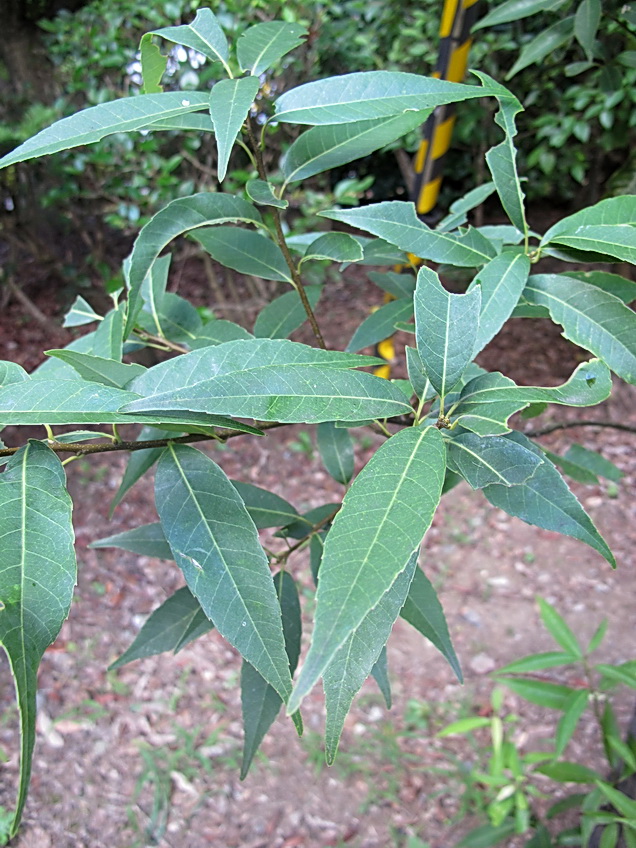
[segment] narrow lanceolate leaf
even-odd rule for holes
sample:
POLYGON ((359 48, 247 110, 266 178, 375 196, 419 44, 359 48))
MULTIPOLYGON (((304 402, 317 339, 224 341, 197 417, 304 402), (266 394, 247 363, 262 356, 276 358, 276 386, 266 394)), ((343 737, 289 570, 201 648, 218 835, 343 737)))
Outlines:
POLYGON ((141 129, 154 120, 170 118, 182 114, 206 108, 208 103, 208 95, 203 92, 167 92, 169 93, 139 95, 93 106, 58 121, 26 141, 13 151, 0 159, 0 168, 81 145, 96 142, 110 134, 141 129))
POLYGON ((123 352, 124 326, 125 320, 123 304, 118 308, 108 312, 95 331, 93 336, 91 353, 96 356, 121 361, 123 352))
MULTIPOLYGON (((616 562, 612 553, 578 500, 570 490, 558 471, 546 457, 542 457, 542 463, 533 475, 523 484, 510 487, 499 485, 487 486, 482 490, 489 501, 509 514, 520 518, 528 523, 575 538, 587 544, 596 550, 615 568, 616 562)), ((532 442, 520 433, 512 432, 505 437, 535 452, 539 450, 532 442)))
POLYGON ((237 56, 241 69, 257 77, 269 68, 283 56, 302 43, 307 34, 305 28, 298 24, 278 21, 272 21, 254 25, 243 32, 237 41, 237 56))
POLYGON ((474 490, 493 483, 509 486, 518 485, 528 480, 542 463, 541 457, 519 444, 508 439, 496 436, 483 438, 473 433, 462 433, 447 441, 449 467, 461 475, 474 490))
POLYGON ((163 130, 184 131, 192 130, 199 132, 212 132, 213 128, 209 113, 197 112, 177 116, 170 119, 155 121, 142 129, 146 130, 159 131, 163 130))
POLYGON ((288 707, 290 713, 294 712, 332 661, 340 648, 358 629, 366 617, 405 570, 429 527, 440 499, 445 469, 445 450, 440 432, 434 428, 413 428, 402 430, 385 442, 353 483, 327 537, 318 586, 316 621, 311 647, 288 707))
POLYGON ((537 599, 543 624, 561 648, 580 660, 583 656, 583 651, 571 629, 563 618, 554 607, 542 598, 537 599))
POLYGON ((65 487, 65 475, 58 457, 41 442, 31 441, 10 459, 0 479, 0 544, 2 551, 2 566, 0 570, 0 642, 8 657, 15 685, 20 719, 21 743, 19 789, 9 836, 16 835, 28 791, 35 737, 37 670, 44 652, 57 636, 69 610, 76 578, 76 563, 73 545, 74 538, 71 520, 72 504, 65 487))
POLYGON ((282 199, 275 194, 273 184, 261 179, 254 179, 247 182, 245 188, 248 197, 255 203, 259 205, 272 206, 282 209, 288 208, 288 201, 282 199))
POLYGON ((458 381, 472 357, 479 326, 479 317, 481 305, 481 290, 477 287, 463 295, 449 293, 442 285, 436 273, 423 265, 418 273, 417 284, 414 299, 417 348, 428 379, 443 398, 458 381))
POLYGON ((408 373, 409 380, 415 393, 422 402, 433 399, 436 393, 425 372, 420 356, 416 349, 405 346, 406 353, 408 373))
POLYGON ((411 556, 406 566, 376 605, 367 614, 356 629, 342 645, 324 671, 323 679, 326 713, 325 738, 325 754, 327 763, 332 764, 335 759, 342 730, 353 699, 371 672, 385 645, 406 598, 415 572, 419 553, 419 548, 411 556))
POLYGON ((231 341, 249 339, 253 338, 252 334, 236 323, 222 319, 214 319, 206 324, 199 330, 196 331, 193 338, 189 338, 187 344, 193 351, 207 346, 216 345, 231 341))
POLYGON ((531 403, 547 402, 573 406, 593 406, 605 400, 611 392, 611 375, 606 365, 597 358, 578 366, 568 381, 561 386, 547 387, 517 386, 513 381, 497 372, 483 374, 469 381, 464 387, 454 410, 457 421, 464 427, 482 435, 500 435, 508 430, 507 421, 510 416, 531 403))
POLYGON ((101 320, 101 316, 95 312, 85 299, 78 295, 72 305, 70 309, 65 316, 63 327, 70 327, 81 326, 96 321, 101 320))
POLYGON ((335 427, 334 422, 323 422, 317 426, 317 442, 323 463, 331 476, 337 481, 343 484, 348 484, 354 474, 354 452, 353 441, 347 429, 335 427))
POLYGON ((472 27, 473 31, 500 24, 523 19, 543 11, 553 11, 564 4, 565 0, 506 0, 492 9, 472 27))
POLYGON ((219 181, 223 181, 226 175, 229 159, 235 141, 241 129, 259 89, 259 80, 254 77, 245 77, 237 79, 228 79, 219 81, 213 86, 210 96, 210 113, 215 132, 218 154, 217 171, 219 181))
POLYGON ((452 644, 443 610, 432 584, 421 570, 417 568, 414 575, 407 598, 400 613, 401 617, 410 624, 436 647, 448 662, 459 681, 464 682, 460 666, 452 644))
POLYGON ((155 609, 145 622, 130 647, 114 662, 110 665, 109 670, 115 669, 135 660, 152 656, 170 651, 176 652, 213 628, 213 624, 204 614, 198 601, 187 587, 182 587, 155 609))
POLYGON ((275 102, 276 111, 271 121, 316 125, 328 125, 354 122, 400 115, 406 112, 435 108, 437 106, 491 94, 488 83, 478 87, 449 82, 431 77, 399 72, 372 71, 348 74, 308 83, 285 92, 275 102))
POLYGON ((486 153, 486 160, 503 207, 513 225, 527 236, 528 230, 524 207, 524 197, 516 165, 516 150, 513 140, 517 133, 515 122, 515 115, 524 110, 521 104, 516 98, 511 97, 508 90, 483 73, 475 73, 484 83, 488 82, 493 87, 498 90, 497 97, 500 107, 494 121, 504 130, 505 139, 486 153))
POLYGON ((360 421, 377 418, 388 418, 409 412, 411 408, 401 391, 386 381, 366 373, 313 366, 290 365, 278 367, 266 366, 240 370, 233 373, 203 381, 189 388, 134 401, 123 408, 124 412, 134 414, 146 411, 157 417, 158 411, 195 410, 217 415, 226 415, 287 423, 319 423, 323 421, 360 421))
POLYGON ((263 235, 245 229, 225 227, 205 228, 194 233, 193 237, 219 263, 243 274, 261 277, 265 279, 293 283, 290 270, 280 248, 272 241, 263 235))
POLYGON ((574 16, 571 15, 561 19, 554 24, 544 29, 534 38, 523 47, 515 63, 506 76, 506 80, 510 79, 520 71, 542 60, 571 39, 574 33, 574 16))
POLYGON ((579 227, 596 226, 608 226, 628 224, 636 227, 636 195, 624 195, 603 200, 593 206, 584 209, 560 220, 547 231, 541 241, 542 246, 554 240, 562 234, 574 233, 579 227))
POLYGON ((400 273, 392 272, 369 272, 367 276, 373 282, 383 290, 391 294, 397 299, 406 298, 411 299, 414 293, 416 284, 416 279, 414 275, 410 273, 400 273))
POLYGON ((160 523, 157 522, 140 526, 136 528, 96 540, 89 545, 94 549, 113 547, 144 556, 149 556, 163 559, 172 560, 173 556, 160 523))
POLYGON ((80 377, 86 380, 117 388, 122 388, 134 378, 144 373, 147 369, 139 364, 125 364, 119 361, 62 349, 44 351, 48 356, 53 356, 66 362, 73 367, 80 377))
POLYGON ((244 482, 232 480, 232 484, 239 494, 257 528, 284 527, 299 518, 297 510, 284 499, 272 492, 244 482))
POLYGON ((565 454, 566 459, 577 464, 591 473, 610 480, 614 482, 619 482, 625 474, 614 464, 595 451, 590 450, 576 443, 572 443, 565 454))
POLYGON ((152 33, 147 33, 142 36, 139 49, 143 83, 142 90, 142 94, 154 94, 162 92, 161 80, 167 65, 168 56, 162 54, 158 45, 153 42, 152 33))
MULTIPOLYGON (((307 320, 307 314, 297 291, 293 290, 284 294, 273 300, 259 313, 254 326, 254 336, 258 338, 283 339, 287 337, 307 320)), ((322 292, 322 285, 306 286, 305 291, 312 309, 315 309, 322 292)))
POLYGON ((467 212, 479 206, 490 196, 495 192, 495 183, 489 182, 480 185, 468 192, 462 197, 452 203, 449 210, 449 214, 437 224, 436 229, 446 231, 454 229, 465 224, 467 217, 467 212))
MULTIPOLYGON (((163 447, 132 451, 131 453, 120 485, 110 505, 110 515, 132 487, 158 460, 163 452, 163 447)), ((169 431, 146 425, 137 436, 137 441, 147 441, 165 438, 172 436, 169 431)))
POLYGON ((583 48, 589 60, 593 59, 596 35, 601 17, 601 0, 581 0, 577 8, 574 21, 574 34, 577 40, 583 48))
POLYGON ((33 424, 76 424, 121 422, 134 419, 125 416, 117 411, 123 403, 135 399, 135 395, 129 392, 83 380, 45 379, 30 379, 20 384, 11 384, 0 389, 0 420, 4 425, 33 424))
POLYGON ((413 313, 413 301, 403 298, 385 304, 369 315, 356 330, 346 349, 352 353, 375 344, 387 338, 393 334, 398 323, 409 320, 413 313))
MULTIPOLYGON (((282 702, 278 694, 249 662, 244 661, 241 676, 241 698, 245 737, 240 778, 245 779, 254 756, 263 738, 279 712, 282 702)), ((274 577, 274 584, 281 608, 285 646, 289 661, 290 671, 293 676, 299 659, 302 627, 300 602, 295 582, 287 572, 278 572, 274 577)))
POLYGON ((203 192, 184 198, 178 198, 159 211, 141 230, 135 242, 131 256, 129 274, 129 317, 127 330, 130 331, 138 307, 141 288, 145 278, 150 272, 161 250, 173 239, 191 230, 212 225, 239 221, 259 225, 262 221, 260 214, 250 203, 240 198, 216 193, 203 192))
POLYGON ((355 209, 327 211, 319 214, 325 217, 342 222, 367 231, 422 259, 464 267, 476 267, 484 264, 494 258, 496 251, 492 243, 472 229, 461 235, 456 235, 432 230, 417 217, 414 204, 401 201, 388 201, 355 209))
POLYGON ((14 383, 20 383, 30 379, 29 374, 19 365, 11 361, 0 360, 0 389, 14 383))
POLYGON ((563 275, 568 277, 577 279, 594 286, 620 299, 624 304, 629 305, 636 300, 636 282, 625 278, 619 275, 611 273, 599 271, 568 271, 563 275))
POLYGON ((166 538, 191 590, 219 631, 286 701, 292 684, 285 650, 279 605, 266 556, 259 542, 256 528, 236 490, 219 467, 197 450, 181 445, 170 445, 158 465, 155 483, 156 504, 166 538))
POLYGON ((494 338, 511 315, 518 302, 529 275, 530 261, 525 254, 503 253, 496 257, 479 272, 470 285, 469 290, 478 285, 481 290, 481 306, 477 336, 473 353, 473 358, 494 338))
POLYGON ((227 40, 216 17, 209 8, 204 8, 197 11, 194 21, 190 24, 179 26, 172 26, 154 30, 151 34, 158 35, 171 42, 192 48, 213 61, 221 61, 225 69, 229 73, 227 62, 229 51, 227 40))
POLYGON ((629 224, 618 224, 616 225, 600 225, 580 226, 572 233, 565 232, 553 237, 551 244, 561 245, 606 256, 636 264, 636 228, 629 224))
POLYGON ((392 697, 388 666, 387 650, 385 645, 381 652, 372 669, 371 674, 376 682, 384 699, 386 708, 391 710, 392 702, 392 697))
POLYGON ((424 123, 432 111, 429 109, 352 123, 321 126, 310 129, 301 134, 285 153, 281 161, 281 169, 285 178, 285 185, 304 179, 364 157, 392 142, 424 123))
POLYGON ((353 262, 360 261, 363 257, 363 250, 359 243, 351 236, 345 233, 331 232, 319 237, 307 247, 300 264, 307 260, 321 260, 325 259, 337 262, 353 262))
POLYGON ((636 316, 631 309, 614 296, 578 279, 554 274, 530 275, 523 295, 530 303, 547 307, 553 321, 562 325, 564 337, 597 355, 617 374, 628 382, 636 383, 636 316))

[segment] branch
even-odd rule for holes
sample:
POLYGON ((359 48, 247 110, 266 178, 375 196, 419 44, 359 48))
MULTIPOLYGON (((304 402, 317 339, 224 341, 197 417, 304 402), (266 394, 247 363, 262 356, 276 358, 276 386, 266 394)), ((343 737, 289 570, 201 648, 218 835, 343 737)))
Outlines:
MULTIPOLYGON (((142 441, 138 440, 113 443, 66 443, 46 441, 47 446, 56 453, 70 453, 76 456, 121 451, 132 451, 165 447, 169 443, 184 444, 203 441, 219 441, 224 442, 231 438, 244 435, 254 435, 241 431, 226 429, 218 429, 214 435, 196 434, 190 434, 173 438, 166 438, 142 441)), ((265 422, 257 425, 260 429, 268 430, 288 425, 277 422, 265 422)), ((21 447, 0 448, 0 457, 10 456, 16 453, 21 447)))
POLYGON ((608 421, 584 420, 575 420, 575 421, 551 424, 534 430, 528 430, 522 431, 527 437, 536 437, 544 435, 560 430, 586 426, 605 428, 611 428, 632 433, 636 433, 636 426, 615 422, 608 421))
MULTIPOLYGON (((275 207, 271 207, 276 233, 276 239, 290 271, 294 287, 298 293, 308 318, 314 335, 321 349, 327 349, 321 332, 301 279, 286 242, 282 227, 280 210, 275 207)), ((267 175, 264 165, 262 155, 254 131, 252 117, 248 115, 247 126, 249 138, 256 160, 257 170, 261 179, 267 182, 267 175)))

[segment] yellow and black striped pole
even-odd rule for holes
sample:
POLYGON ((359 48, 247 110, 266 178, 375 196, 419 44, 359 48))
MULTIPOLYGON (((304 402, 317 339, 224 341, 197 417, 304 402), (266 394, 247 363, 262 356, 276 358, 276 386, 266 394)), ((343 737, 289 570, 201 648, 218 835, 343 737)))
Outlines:
MULTIPOLYGON (((423 137, 414 162, 415 179, 412 195, 419 216, 427 215, 436 205, 442 180, 443 161, 450 144, 455 118, 455 103, 436 108, 423 127, 423 137)), ((437 66, 432 76, 452 82, 461 82, 465 75, 472 38, 469 32, 477 19, 479 0, 445 0, 440 27, 440 44, 437 66)))

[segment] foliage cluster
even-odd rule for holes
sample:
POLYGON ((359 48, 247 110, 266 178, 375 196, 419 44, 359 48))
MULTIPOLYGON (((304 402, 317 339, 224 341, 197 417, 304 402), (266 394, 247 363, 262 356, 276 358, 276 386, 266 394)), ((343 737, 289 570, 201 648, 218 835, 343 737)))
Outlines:
POLYGON ((0 537, 3 541, 0 575, 0 638, 14 674, 22 731, 21 780, 12 832, 16 831, 25 802, 35 744, 36 668, 69 611, 76 575, 71 508, 61 457, 126 450, 132 453, 114 507, 137 480, 153 469, 158 522, 94 542, 176 561, 187 583, 153 614, 118 664, 185 645, 214 627, 243 657, 241 684, 245 731, 243 775, 282 704, 301 734, 301 704, 322 677, 326 703, 326 756, 332 763, 352 699, 370 674, 389 698, 385 645, 399 615, 436 646, 461 680, 461 673, 439 601, 417 558, 442 496, 462 479, 509 514, 588 544, 614 567, 611 550, 555 466, 576 477, 616 473, 597 455, 580 451, 554 458, 508 422, 516 412, 535 413, 551 403, 577 407, 597 405, 612 392, 610 369, 626 381, 636 382, 635 283, 607 271, 536 272, 542 256, 571 263, 635 262, 636 196, 610 198, 561 220, 540 236, 529 229, 515 156, 516 118, 523 107, 510 91, 482 72, 472 86, 383 69, 342 75, 285 88, 264 121, 254 104, 270 82, 268 72, 307 35, 298 23, 264 22, 242 31, 232 44, 210 9, 200 9, 191 24, 154 29, 140 41, 144 93, 98 104, 57 122, 0 159, 1 168, 96 142, 118 133, 183 132, 215 144, 218 181, 225 181, 235 144, 247 155, 256 173, 240 192, 202 191, 172 200, 143 225, 122 271, 126 286, 111 293, 112 309, 101 316, 79 297, 65 320, 68 326, 98 325, 64 349, 46 351, 50 358, 30 376, 14 362, 0 362, 0 422, 5 426, 44 426, 45 438, 0 449, 0 537), (486 99, 496 102, 500 141, 485 154, 493 182, 468 193, 434 229, 417 219, 413 204, 397 201, 324 211, 321 218, 366 234, 323 230, 285 238, 288 197, 297 184, 372 153, 417 128, 437 105, 486 99), (223 443, 231 438, 264 438, 270 429, 296 423, 315 424, 325 469, 345 488, 342 502, 323 504, 302 516, 286 499, 245 481, 229 480, 218 464, 192 442, 223 443), (218 262, 233 270, 279 283, 282 293, 260 311, 252 330, 198 310, 167 288, 171 258, 163 249, 185 234, 218 262), (519 386, 505 375, 481 369, 473 360, 513 315, 549 317, 590 355, 560 387, 519 386), (394 298, 359 325, 344 351, 327 349, 320 327, 329 286, 305 285, 305 270, 322 261, 375 267, 401 263, 406 273, 371 271, 370 279, 394 298), (168 41, 206 56, 216 76, 212 85, 189 91, 161 91, 168 58, 158 47, 168 41), (287 564, 299 549, 308 547, 317 595, 311 647, 295 683, 302 625, 296 573, 287 564), (413 345, 406 348, 408 379, 387 380, 367 371, 382 361, 359 353, 401 326, 413 334, 413 345), (468 212, 489 193, 497 193, 509 224, 477 228, 467 225, 468 212), (351 428, 366 427, 385 440, 356 477, 351 428), (282 160, 276 183, 267 167, 269 138, 283 124, 297 134, 282 160), (465 269, 473 277, 465 294, 450 294, 431 265, 465 269), (130 357, 145 346, 169 355, 148 369, 130 357), (287 337, 307 320, 317 346, 302 345, 287 337), (281 547, 264 549, 257 531, 274 527, 281 547), (135 442, 121 440, 121 424, 144 425, 135 442), (69 434, 54 430, 65 425, 80 427, 69 434))

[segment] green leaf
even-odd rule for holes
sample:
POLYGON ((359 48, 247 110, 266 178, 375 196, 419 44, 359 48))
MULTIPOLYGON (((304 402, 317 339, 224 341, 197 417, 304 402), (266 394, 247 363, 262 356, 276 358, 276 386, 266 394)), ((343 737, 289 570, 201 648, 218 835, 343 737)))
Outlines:
POLYGON ((167 27, 152 31, 153 35, 158 35, 167 40, 193 49, 213 61, 221 61, 227 73, 231 76, 227 62, 229 55, 228 43, 216 17, 209 8, 198 9, 194 20, 191 24, 167 27))
MULTIPOLYGON (((142 312, 138 314, 139 302, 128 308, 130 326, 134 318, 132 314, 133 310, 137 316, 138 323, 149 332, 164 338, 166 334, 162 325, 163 314, 165 307, 165 298, 172 255, 168 254, 159 258, 155 258, 144 277, 141 284, 142 312), (148 313, 149 319, 144 313, 148 313)), ((124 262, 124 275, 127 286, 130 290, 130 266, 132 258, 130 255, 124 262)))
POLYGON ((426 375, 420 356, 416 349, 405 346, 409 380, 414 390, 420 401, 425 402, 432 399, 436 393, 426 375))
POLYGON ((575 233, 563 233, 553 237, 551 244, 564 245, 579 250, 595 253, 636 264, 636 235, 634 226, 627 224, 620 224, 616 225, 604 225, 578 226, 575 233))
POLYGON ((354 352, 373 345, 393 335, 397 323, 411 318, 414 310, 413 301, 402 298, 383 305, 373 312, 358 326, 346 348, 347 351, 354 352))
POLYGON ((574 34, 574 16, 571 15, 560 20, 549 27, 542 29, 540 33, 522 48, 521 52, 513 66, 506 76, 506 80, 510 79, 522 70, 541 61, 571 39, 574 34))
POLYGON ((327 525, 322 524, 326 519, 334 517, 342 504, 331 502, 312 509, 308 511, 274 535, 279 537, 299 539, 298 540, 306 538, 313 530, 314 525, 321 524, 323 530, 327 530, 327 525))
POLYGON ((520 678, 507 678, 501 678, 502 683, 526 700, 537 705, 551 709, 562 710, 573 692, 569 687, 541 680, 520 678))
POLYGON ((126 405, 125 413, 151 413, 156 416, 159 410, 192 410, 266 420, 314 423, 336 420, 363 420, 389 417, 409 411, 410 407, 399 390, 386 381, 365 373, 339 370, 378 363, 375 358, 319 350, 285 340, 254 339, 227 343, 187 354, 153 367, 131 384, 135 392, 145 396, 126 405), (221 413, 221 408, 233 411, 221 413))
POLYGON ((412 428, 401 430, 385 442, 358 476, 349 491, 327 537, 318 586, 316 620, 311 647, 288 706, 288 712, 293 713, 332 661, 339 649, 358 629, 369 612, 375 607, 405 569, 429 527, 440 499, 445 467, 445 454, 442 437, 436 428, 412 428))
POLYGON ((308 246, 299 265, 308 260, 321 260, 325 259, 337 262, 357 262, 363 258, 363 250, 357 241, 351 236, 345 233, 331 232, 319 237, 308 246))
POLYGON ((63 349, 45 351, 46 355, 53 356, 68 363, 83 379, 118 388, 122 388, 135 377, 143 373, 148 369, 138 364, 125 364, 119 361, 63 349))
POLYGON ((282 157, 280 166, 285 178, 284 185, 307 178, 361 158, 378 150, 422 125, 431 113, 430 108, 422 111, 412 111, 396 115, 351 123, 320 126, 307 130, 297 138, 282 157))
POLYGON ((0 419, 4 425, 71 424, 106 423, 131 421, 135 419, 117 412, 122 404, 136 398, 132 393, 82 380, 46 379, 30 379, 18 384, 12 384, 0 389, 0 419))
POLYGON ((347 429, 336 428, 333 422, 322 422, 317 427, 317 443, 324 466, 332 477, 337 481, 345 485, 349 483, 354 473, 354 452, 353 441, 347 429))
POLYGON ((577 763, 564 761, 560 762, 554 762, 543 765, 537 767, 537 771, 559 782, 570 782, 594 784, 601 776, 595 771, 577 763))
POLYGON ((574 33, 575 37, 585 52, 589 60, 593 59, 597 31, 601 17, 601 4, 600 0, 581 0, 576 10, 574 22, 574 33))
POLYGON ((515 834, 515 824, 510 818, 502 824, 496 826, 489 824, 476 828, 471 831, 456 844, 455 848, 489 848, 502 842, 515 834))
POLYGON ((484 96, 490 93, 488 85, 478 87, 448 82, 444 80, 407 73, 384 71, 370 71, 343 75, 304 84, 283 93, 275 102, 275 114, 270 121, 317 125, 350 123, 399 115, 408 112, 434 108, 446 104, 484 96))
POLYGON ((572 479, 588 485, 593 484, 599 485, 598 477, 587 469, 579 465, 544 448, 543 450, 546 457, 566 475, 572 479))
POLYGON ((155 131, 169 130, 174 131, 186 131, 191 130, 199 132, 213 132, 213 127, 209 113, 197 112, 180 115, 166 120, 154 121, 143 128, 144 130, 155 131))
POLYGON ((599 271, 567 271, 564 276, 577 279, 594 286, 620 299, 624 304, 628 305, 636 300, 636 283, 619 275, 611 273, 599 271))
POLYGON ((485 28, 523 19, 543 11, 554 11, 564 4, 564 0, 507 0, 491 10, 473 26, 473 32, 485 28))
POLYGON ((449 214, 445 217, 437 224, 436 229, 439 230, 448 231, 464 224, 467 219, 467 212, 479 206, 489 197, 495 192, 495 185, 492 181, 480 185, 468 192, 462 197, 455 201, 450 205, 449 214))
POLYGON ((76 579, 76 565, 71 518, 72 504, 65 487, 64 471, 58 457, 40 441, 30 441, 9 460, 5 470, 0 476, 0 538, 2 542, 2 567, 0 571, 0 642, 8 657, 15 686, 20 719, 20 735, 21 741, 19 787, 14 815, 10 828, 10 837, 14 836, 18 828, 28 791, 35 737, 37 670, 45 650, 55 640, 69 611, 76 579))
POLYGON ((96 540, 88 546, 95 549, 113 547, 144 556, 149 556, 161 559, 172 560, 173 556, 160 523, 156 522, 138 527, 133 529, 96 540))
POLYGON ((492 726, 492 719, 484 716, 470 716, 451 723, 436 734, 437 737, 442 738, 454 735, 463 735, 471 733, 475 730, 492 726))
POLYGON ((577 727, 578 723, 588 704, 590 693, 586 688, 575 692, 568 698, 563 706, 563 715, 558 723, 555 738, 555 755, 558 757, 562 756, 577 727))
POLYGON ((536 671, 559 666, 572 664, 577 661, 577 655, 572 656, 572 654, 554 651, 530 655, 519 660, 514 661, 497 670, 497 674, 518 673, 530 673, 536 671))
POLYGON ((257 529, 286 526, 299 517, 297 510, 285 500, 272 492, 250 484, 235 480, 230 480, 232 484, 239 494, 257 529))
POLYGON ((530 261, 525 254, 502 253, 489 262, 477 275, 471 283, 469 289, 479 286, 481 290, 481 309, 473 357, 477 355, 497 334, 511 315, 518 302, 527 281, 530 270, 530 261))
MULTIPOLYGON (((266 733, 278 714, 282 703, 278 694, 249 662, 244 661, 241 676, 241 690, 242 710, 245 734, 240 779, 244 779, 248 773, 252 760, 266 733)), ((289 573, 280 571, 273 577, 274 584, 281 608, 285 647, 289 661, 290 671, 293 676, 299 659, 302 627, 300 602, 295 582, 289 573)))
POLYGON ((360 264, 375 266, 383 265, 402 264, 407 261, 407 256, 405 252, 397 250, 393 245, 382 239, 372 239, 361 236, 354 236, 363 248, 363 258, 360 264))
POLYGON ((198 599, 203 610, 219 631, 261 674, 276 690, 284 701, 292 688, 288 660, 285 651, 279 607, 266 556, 259 542, 256 528, 236 490, 219 467, 199 451, 186 446, 170 444, 157 466, 155 485, 156 504, 166 538, 192 592, 198 599))
POLYGON ((221 183, 225 179, 228 164, 234 143, 240 131, 259 90, 259 80, 254 77, 243 77, 238 79, 226 79, 215 83, 210 94, 210 113, 216 137, 218 156, 217 169, 218 179, 221 183))
POLYGON ((416 279, 412 274, 408 273, 384 272, 369 272, 367 276, 373 282, 380 288, 394 296, 397 299, 407 298, 412 299, 415 289, 416 283, 416 279))
POLYGON ((280 247, 263 235, 245 229, 225 227, 205 228, 193 234, 193 238, 219 263, 243 274, 261 277, 268 280, 281 281, 293 284, 291 273, 280 247))
POLYGON ((585 448, 579 444, 573 442, 568 449, 565 455, 566 459, 579 465, 593 474, 610 480, 617 483, 621 480, 624 474, 615 464, 603 457, 598 453, 585 448))
POLYGON ((123 304, 120 308, 114 309, 108 312, 95 331, 93 336, 91 353, 96 356, 114 360, 121 362, 123 351, 124 323, 123 304))
POLYGON ((579 227, 596 226, 608 226, 628 224, 634 226, 636 225, 636 195, 624 195, 605 199, 594 205, 583 209, 559 221, 549 229, 542 238, 541 245, 546 245, 561 235, 575 233, 579 227))
POLYGON ((135 660, 171 651, 177 652, 195 639, 213 629, 213 624, 204 614, 198 601, 192 594, 188 587, 182 587, 155 609, 145 622, 129 648, 114 662, 109 667, 110 671, 135 660))
POLYGON ((0 159, 0 168, 31 159, 86 144, 94 143, 111 134, 142 129, 154 120, 166 119, 208 107, 208 93, 190 91, 140 95, 124 98, 90 107, 58 121, 26 141, 13 151, 0 159))
MULTIPOLYGON (((121 483, 111 503, 109 513, 111 517, 115 509, 135 483, 156 463, 163 452, 163 448, 151 448, 144 450, 136 450, 131 452, 121 483)), ((137 437, 137 441, 146 441, 165 438, 171 435, 169 431, 160 429, 150 426, 145 426, 137 437)))
MULTIPOLYGON (((258 338, 283 339, 287 337, 307 320, 307 314, 297 291, 293 290, 284 294, 273 300, 259 313, 254 326, 254 335, 258 338)), ((305 292, 313 311, 316 306, 322 292, 322 285, 305 286, 305 292)))
POLYGON ((422 570, 418 568, 415 572, 406 601, 400 613, 401 617, 410 624, 436 647, 448 662, 459 682, 463 682, 463 676, 459 662, 452 644, 443 610, 434 588, 422 570))
POLYGON ((596 784, 603 794, 610 802, 615 809, 623 816, 627 818, 632 823, 636 822, 636 802, 623 792, 602 781, 597 779, 596 784))
POLYGON ((597 358, 579 365, 566 384, 555 387, 518 386, 511 380, 498 372, 487 373, 470 380, 464 387, 454 410, 457 420, 462 426, 480 435, 501 435, 510 429, 507 424, 509 416, 531 403, 544 402, 575 406, 593 406, 605 400, 611 392, 611 378, 606 365, 597 358))
POLYGON ((129 314, 127 331, 130 331, 138 306, 142 284, 147 275, 153 273, 153 264, 161 251, 171 240, 182 234, 197 228, 223 223, 240 221, 257 225, 262 224, 262 218, 256 209, 248 202, 240 198, 216 193, 203 192, 191 196, 174 200, 153 216, 141 230, 135 242, 131 256, 129 275, 129 314))
POLYGON ((222 319, 213 319, 204 325, 201 329, 197 331, 194 338, 189 338, 187 343, 190 348, 194 350, 231 341, 248 339, 252 339, 253 335, 236 323, 222 319))
POLYGON ((306 29, 299 24, 276 21, 272 21, 254 25, 243 32, 237 41, 237 56, 240 67, 244 71, 248 71, 252 75, 258 77, 282 57, 302 43, 307 35, 306 29))
POLYGON ((0 360, 0 388, 8 386, 12 384, 21 383, 31 379, 26 371, 19 365, 11 361, 0 360))
POLYGON ((325 736, 325 754, 327 763, 332 764, 335 759, 344 723, 353 699, 371 673, 385 646, 395 621, 406 598, 415 572, 419 553, 417 549, 389 588, 342 645, 324 671, 323 678, 326 713, 325 736))
POLYGON ((528 480, 542 463, 542 458, 532 451, 515 442, 500 436, 481 437, 473 433, 465 432, 453 437, 447 441, 449 467, 461 475, 474 490, 490 484, 500 484, 506 486, 518 485, 528 480))
POLYGON ((524 109, 516 98, 512 98, 509 91, 483 73, 475 72, 482 82, 487 82, 495 88, 500 109, 495 116, 495 123, 504 130, 505 139, 486 153, 486 160, 503 207, 513 225, 527 237, 528 231, 524 207, 524 197, 516 165, 516 149, 512 140, 517 134, 515 116, 524 109))
MULTIPOLYGON (((534 525, 578 539, 596 550, 609 562, 612 567, 616 566, 615 558, 602 537, 577 499, 554 466, 545 458, 533 476, 521 485, 510 487, 498 485, 486 486, 483 490, 485 496, 493 505, 502 509, 509 514, 520 518, 528 524, 534 525)), ((537 452, 538 448, 528 439, 520 433, 514 431, 506 436, 519 444, 537 452)))
POLYGON ((615 297, 577 279, 553 274, 531 275, 524 291, 524 297, 533 304, 547 307, 553 321, 562 325, 564 337, 590 351, 605 361, 613 371, 628 382, 636 383, 636 317, 632 310, 615 297))
POLYGON ((98 315, 86 301, 85 299, 78 295, 72 305, 69 311, 66 313, 63 325, 64 328, 79 326, 101 320, 102 316, 98 315))
POLYGON ((158 45, 153 42, 152 33, 145 33, 140 40, 140 60, 141 64, 143 85, 142 84, 141 94, 154 94, 162 92, 161 80, 167 65, 168 56, 162 54, 158 45))
POLYGON ((494 257, 496 252, 492 244, 473 229, 459 236, 432 230, 417 217, 414 204, 401 201, 388 201, 354 209, 325 211, 320 215, 367 231, 422 259, 464 267, 476 267, 484 264, 494 257))
POLYGON ((385 645, 380 654, 371 671, 371 674, 376 682, 384 699, 385 703, 387 709, 391 709, 392 703, 391 687, 388 672, 387 651, 385 645))
POLYGON ((636 669, 629 662, 618 666, 614 666, 600 663, 596 665, 596 669, 606 678, 616 683, 620 683, 636 689, 636 669))
POLYGON ((478 287, 465 294, 451 294, 444 289, 436 273, 424 265, 418 273, 416 290, 414 298, 417 349, 427 376, 436 391, 443 397, 455 386, 472 357, 478 330, 481 304, 481 292, 478 287))
POLYGON ((253 179, 246 182, 245 189, 248 196, 254 203, 259 205, 272 206, 277 208, 284 209, 288 207, 288 201, 280 198, 275 194, 273 185, 265 180, 257 179, 253 179))

